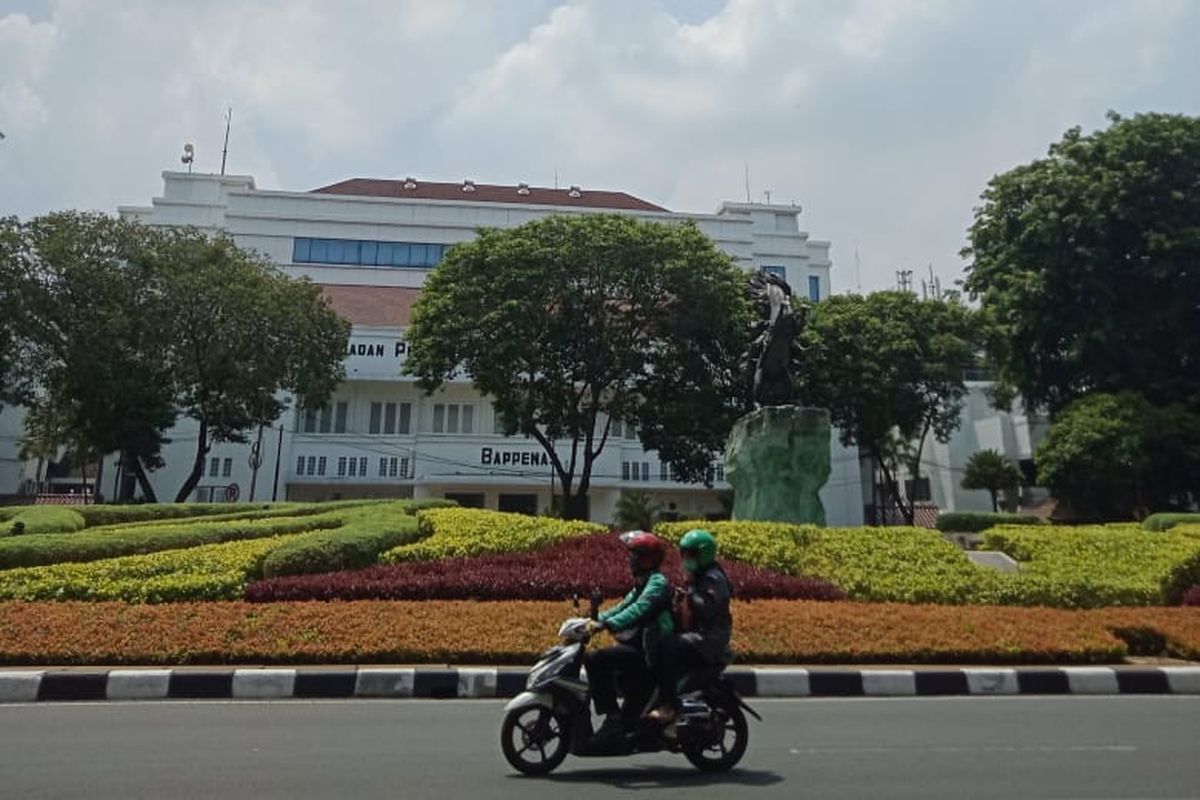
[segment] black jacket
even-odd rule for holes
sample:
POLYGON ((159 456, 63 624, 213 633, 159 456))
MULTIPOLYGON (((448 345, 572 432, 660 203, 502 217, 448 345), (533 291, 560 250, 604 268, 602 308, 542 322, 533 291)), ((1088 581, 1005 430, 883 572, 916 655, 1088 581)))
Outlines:
POLYGON ((730 609, 730 602, 733 596, 733 586, 722 568, 715 562, 702 572, 693 574, 687 593, 690 616, 689 632, 685 635, 708 662, 713 664, 727 662, 731 659, 730 641, 732 630, 732 619, 730 609))

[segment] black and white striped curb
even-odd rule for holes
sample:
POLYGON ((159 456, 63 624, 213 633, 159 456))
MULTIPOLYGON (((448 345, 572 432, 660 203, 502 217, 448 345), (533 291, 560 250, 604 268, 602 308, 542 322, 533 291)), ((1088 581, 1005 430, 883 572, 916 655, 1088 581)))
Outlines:
MULTIPOLYGON (((0 702, 96 700, 320 698, 511 698, 524 689, 528 670, 516 668, 345 668, 114 669, 89 671, 85 669, 0 671, 0 702)), ((980 695, 1049 695, 1200 694, 1200 667, 1067 667, 1043 668, 875 669, 742 668, 727 672, 745 697, 850 697, 980 695)))

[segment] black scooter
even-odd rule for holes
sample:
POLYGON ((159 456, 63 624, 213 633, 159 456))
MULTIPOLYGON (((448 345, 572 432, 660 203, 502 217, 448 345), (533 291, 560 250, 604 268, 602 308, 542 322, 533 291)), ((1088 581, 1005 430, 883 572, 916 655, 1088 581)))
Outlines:
MULTIPOLYGON (((529 674, 525 691, 507 703, 501 729, 501 747, 506 760, 519 772, 532 775, 547 774, 559 766, 568 754, 584 757, 607 757, 666 751, 680 754, 701 771, 731 770, 745 754, 750 736, 745 711, 761 722, 761 717, 741 700, 721 665, 691 672, 681 680, 679 714, 668 727, 642 717, 658 697, 647 676, 622 681, 624 732, 597 740, 590 714, 590 686, 580 675, 589 638, 586 617, 571 617, 562 624, 558 633, 564 643, 545 652, 529 674)), ((590 612, 592 620, 597 616, 600 598, 593 595, 590 612)))

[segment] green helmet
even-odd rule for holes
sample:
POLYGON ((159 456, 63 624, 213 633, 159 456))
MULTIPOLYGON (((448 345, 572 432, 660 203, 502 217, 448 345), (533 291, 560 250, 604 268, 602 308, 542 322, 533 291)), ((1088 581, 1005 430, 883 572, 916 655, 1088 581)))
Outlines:
POLYGON ((708 567, 715 561, 717 550, 717 542, 712 533, 703 529, 693 529, 685 534, 681 540, 679 545, 684 562, 685 569, 689 571, 696 571, 708 567))

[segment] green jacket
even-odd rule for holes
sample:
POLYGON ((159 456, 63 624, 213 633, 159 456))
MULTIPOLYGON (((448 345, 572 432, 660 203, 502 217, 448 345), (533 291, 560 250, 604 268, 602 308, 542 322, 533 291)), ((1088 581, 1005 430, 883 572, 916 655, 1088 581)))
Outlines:
POLYGON ((649 575, 645 581, 635 586, 618 605, 599 614, 598 619, 604 623, 607 629, 615 633, 638 627, 646 627, 652 624, 657 627, 657 632, 664 637, 674 634, 674 625, 671 607, 672 603, 672 594, 669 582, 661 572, 655 571, 649 575))

